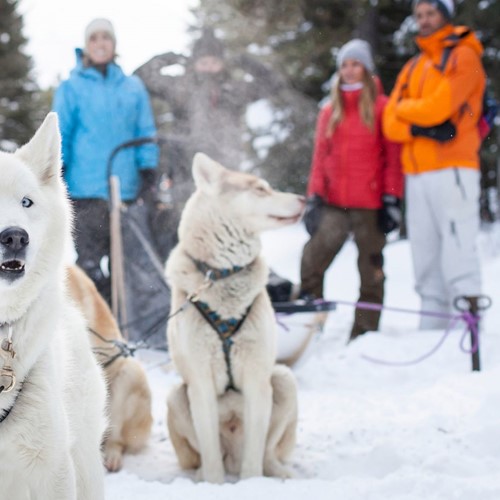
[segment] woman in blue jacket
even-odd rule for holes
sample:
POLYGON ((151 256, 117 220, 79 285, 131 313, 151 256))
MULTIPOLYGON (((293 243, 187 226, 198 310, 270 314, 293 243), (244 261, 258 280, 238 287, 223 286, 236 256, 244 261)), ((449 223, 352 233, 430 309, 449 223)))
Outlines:
MULTIPOLYGON (((53 108, 59 115, 62 139, 64 175, 75 210, 75 243, 78 256, 77 262, 95 282, 98 289, 107 301, 111 302, 110 279, 102 258, 110 255, 109 218, 108 200, 109 192, 107 161, 114 148, 124 142, 140 137, 149 137, 157 134, 148 95, 140 79, 135 76, 126 76, 115 62, 116 52, 116 39, 112 24, 106 19, 95 19, 85 29, 85 50, 77 49, 77 64, 67 80, 63 81, 55 93, 53 108)), ((121 198, 124 202, 131 202, 141 198, 145 201, 152 196, 156 168, 158 161, 158 151, 155 145, 148 144, 135 148, 124 149, 114 158, 112 174, 118 176, 120 182, 121 198)))

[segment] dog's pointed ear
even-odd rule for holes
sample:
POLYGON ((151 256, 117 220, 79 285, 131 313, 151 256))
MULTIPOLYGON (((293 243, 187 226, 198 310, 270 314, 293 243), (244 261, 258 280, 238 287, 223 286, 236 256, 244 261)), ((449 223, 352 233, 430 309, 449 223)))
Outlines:
POLYGON ((210 157, 203 153, 197 152, 193 158, 192 172, 196 187, 208 193, 213 193, 217 192, 217 187, 224 171, 226 170, 223 166, 211 159, 210 157))
POLYGON ((59 178, 61 167, 61 137, 59 129, 57 113, 51 111, 47 116, 30 141, 15 152, 15 155, 25 163, 37 176, 44 184, 59 178))

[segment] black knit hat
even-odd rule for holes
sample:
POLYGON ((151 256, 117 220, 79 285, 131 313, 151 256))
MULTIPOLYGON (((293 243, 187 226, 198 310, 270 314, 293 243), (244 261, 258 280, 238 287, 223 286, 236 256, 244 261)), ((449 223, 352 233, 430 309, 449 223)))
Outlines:
POLYGON ((451 20, 455 13, 455 8, 453 0, 414 0, 413 5, 414 7, 421 3, 427 3, 431 4, 439 10, 447 20, 451 20))
POLYGON ((210 28, 204 28, 202 36, 196 41, 193 47, 192 54, 192 58, 195 60, 205 56, 213 56, 222 59, 224 58, 224 46, 220 40, 215 37, 214 31, 210 28))

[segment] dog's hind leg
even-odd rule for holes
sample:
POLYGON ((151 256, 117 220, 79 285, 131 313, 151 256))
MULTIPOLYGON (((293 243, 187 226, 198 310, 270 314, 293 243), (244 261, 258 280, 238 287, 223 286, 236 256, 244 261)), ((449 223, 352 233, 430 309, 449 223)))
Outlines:
POLYGON ((122 364, 119 371, 112 380, 109 387, 109 404, 110 424, 105 441, 104 448, 105 464, 107 469, 112 472, 120 470, 122 465, 124 451, 134 453, 140 450, 146 443, 150 435, 152 423, 151 408, 151 395, 145 374, 138 362, 128 357, 122 364))
POLYGON ((271 380, 273 392, 273 405, 270 426, 267 438, 264 462, 264 474, 267 476, 275 476, 284 478, 292 477, 291 471, 281 463, 286 460, 294 449, 296 440, 297 410, 297 393, 295 381, 291 372, 288 368, 282 365, 275 365, 271 380))
POLYGON ((200 455, 197 450, 197 445, 195 433, 189 406, 189 401, 187 395, 187 388, 185 383, 173 388, 168 397, 167 402, 167 424, 170 437, 180 465, 184 469, 196 469, 200 467, 201 463, 200 455))

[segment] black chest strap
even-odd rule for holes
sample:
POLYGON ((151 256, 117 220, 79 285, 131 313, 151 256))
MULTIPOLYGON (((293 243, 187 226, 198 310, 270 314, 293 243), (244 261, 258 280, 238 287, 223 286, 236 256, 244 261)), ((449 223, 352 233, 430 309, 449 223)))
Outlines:
MULTIPOLYGON (((17 393, 11 406, 1 411, 0 418, 0 423, 1 423, 8 417, 15 405, 21 393, 23 385, 24 382, 21 382, 20 387, 17 393)), ((0 393, 2 392, 1 390, 0 393)))

